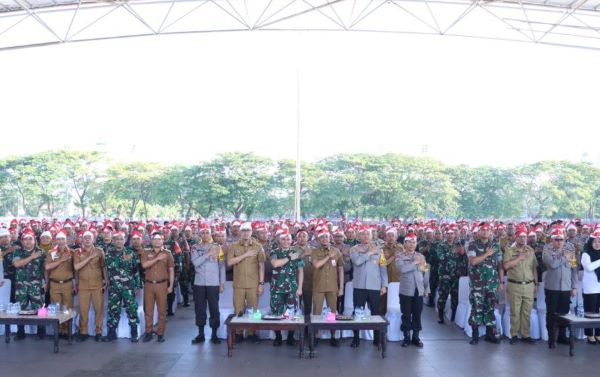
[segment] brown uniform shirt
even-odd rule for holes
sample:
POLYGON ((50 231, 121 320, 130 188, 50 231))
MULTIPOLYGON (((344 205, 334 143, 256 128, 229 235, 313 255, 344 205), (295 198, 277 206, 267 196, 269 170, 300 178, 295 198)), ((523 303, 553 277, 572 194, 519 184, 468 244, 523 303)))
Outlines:
POLYGON ((256 288, 259 283, 259 263, 264 263, 266 259, 265 254, 260 243, 254 240, 245 241, 241 240, 230 245, 227 250, 227 259, 229 260, 235 257, 238 257, 244 254, 249 250, 257 250, 258 254, 254 257, 249 257, 244 259, 239 263, 233 266, 233 288, 256 288))
MULTIPOLYGON (((391 257, 395 256, 397 257, 403 251, 403 247, 399 243, 395 243, 392 247, 387 246, 387 244, 383 246, 382 250, 383 250, 385 258, 389 262, 391 257)), ((400 276, 400 272, 396 263, 395 260, 387 265, 388 283, 399 282, 400 276)))
POLYGON ((66 254, 71 254, 71 259, 62 262, 55 268, 49 271, 49 279, 57 281, 63 281, 74 278, 73 255, 75 254, 70 249, 66 248, 64 250, 56 252, 51 251, 46 254, 45 264, 53 263, 59 259, 66 254))
POLYGON ((335 258, 325 263, 320 269, 313 268, 312 274, 313 276, 313 292, 337 292, 339 288, 338 285, 338 269, 343 263, 342 253, 336 248, 332 246, 320 246, 312 250, 312 261, 319 261, 326 258, 330 250, 334 250, 336 254, 335 258))
POLYGON ((169 279, 169 268, 174 268, 174 259, 171 253, 166 248, 162 248, 159 253, 154 252, 153 249, 146 249, 141 255, 141 263, 143 264, 149 260, 153 260, 161 254, 166 254, 167 258, 158 262, 154 264, 150 267, 144 270, 145 281, 160 281, 169 279))
POLYGON ((105 265, 104 260, 104 253, 102 249, 94 247, 89 251, 83 251, 83 249, 77 249, 74 254, 73 260, 74 264, 79 263, 88 257, 89 255, 94 249, 99 256, 91 260, 82 268, 77 273, 79 289, 97 289, 103 287, 102 271, 105 265))
POLYGON ((503 260, 506 262, 510 261, 519 255, 520 251, 528 254, 524 261, 519 262, 516 266, 507 271, 507 275, 508 279, 520 282, 533 281, 536 273, 538 263, 533 249, 530 246, 526 245, 522 248, 512 247, 507 248, 507 250, 504 254, 503 260))

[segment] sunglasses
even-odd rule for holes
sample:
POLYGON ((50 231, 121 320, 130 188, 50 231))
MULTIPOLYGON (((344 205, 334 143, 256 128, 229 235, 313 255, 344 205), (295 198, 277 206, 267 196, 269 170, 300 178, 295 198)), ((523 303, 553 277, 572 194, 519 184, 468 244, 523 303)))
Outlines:
POLYGON ((562 241, 565 239, 559 238, 555 238, 554 241, 562 241))

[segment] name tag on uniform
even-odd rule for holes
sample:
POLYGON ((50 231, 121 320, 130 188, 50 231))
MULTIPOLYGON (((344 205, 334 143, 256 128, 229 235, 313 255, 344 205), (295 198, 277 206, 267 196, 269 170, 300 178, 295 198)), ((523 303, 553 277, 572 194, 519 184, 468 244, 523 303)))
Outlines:
POLYGON ((336 267, 334 266, 336 266, 336 261, 337 260, 333 259, 331 261, 332 266, 336 267))
POLYGON ((52 251, 51 253, 51 257, 53 261, 59 258, 58 257, 58 256, 56 251, 52 251))

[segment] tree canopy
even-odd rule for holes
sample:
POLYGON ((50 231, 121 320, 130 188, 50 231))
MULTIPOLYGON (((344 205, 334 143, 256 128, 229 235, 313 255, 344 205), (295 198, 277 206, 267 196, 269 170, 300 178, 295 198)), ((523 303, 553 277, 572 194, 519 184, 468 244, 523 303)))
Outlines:
MULTIPOLYGON (((145 162, 125 162, 113 161, 97 152, 48 151, 42 153, 11 157, 0 160, 0 216, 120 216, 128 218, 217 216, 222 217, 289 217, 294 213, 295 162, 290 160, 277 161, 252 153, 225 153, 193 165, 167 165, 145 162)), ((301 202, 303 216, 356 217, 378 219, 388 219, 393 217, 480 218, 530 218, 571 217, 594 218, 600 206, 600 169, 586 162, 546 161, 511 168, 455 166, 447 166, 433 159, 400 155, 339 154, 314 162, 302 161, 301 166, 302 181, 301 202)))

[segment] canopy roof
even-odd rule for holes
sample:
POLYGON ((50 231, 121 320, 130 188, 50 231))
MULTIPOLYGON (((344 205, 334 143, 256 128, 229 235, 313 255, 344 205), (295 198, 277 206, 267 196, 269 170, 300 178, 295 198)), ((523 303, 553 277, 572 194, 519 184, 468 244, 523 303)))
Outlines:
POLYGON ((132 0, 128 1, 60 0, 0 0, 0 49, 102 39, 149 35, 225 31, 307 30, 366 31, 472 37, 600 49, 600 0, 506 0, 502 1, 434 0, 132 0))

